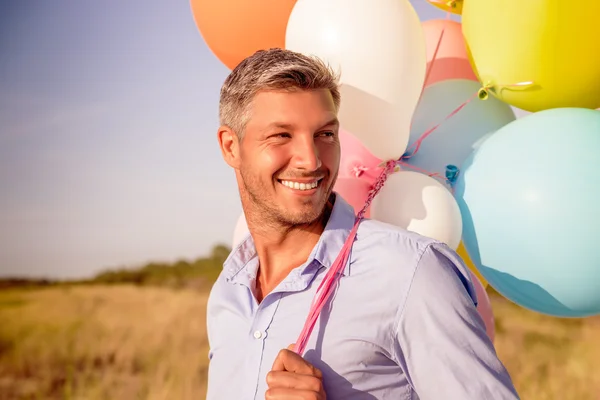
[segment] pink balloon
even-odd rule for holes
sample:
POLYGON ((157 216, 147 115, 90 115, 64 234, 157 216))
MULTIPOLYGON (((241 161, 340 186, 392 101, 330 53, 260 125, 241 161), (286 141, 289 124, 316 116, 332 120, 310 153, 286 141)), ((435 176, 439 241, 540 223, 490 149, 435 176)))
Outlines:
POLYGON ((465 41, 462 32, 462 27, 460 23, 450 20, 427 20, 422 25, 426 41, 428 77, 423 87, 427 87, 437 82, 452 79, 467 79, 476 81, 478 80, 474 72, 468 57, 465 41), (432 63, 435 54, 435 61, 432 63))
MULTIPOLYGON (((340 195, 353 207, 356 215, 363 208, 368 196, 368 194, 371 188, 371 184, 365 180, 350 176, 351 177, 341 177, 339 175, 333 190, 340 195)), ((370 206, 365 213, 365 217, 370 218, 370 206)))
POLYGON ((485 324, 487 336, 494 342, 495 336, 495 324, 493 312, 490 300, 484 287, 481 282, 476 275, 469 271, 472 282, 475 289, 478 302, 477 309, 485 324))
POLYGON ((341 156, 338 178, 357 178, 362 181, 366 182, 370 185, 374 184, 382 169, 378 166, 383 162, 370 153, 355 136, 344 130, 340 130, 341 156))

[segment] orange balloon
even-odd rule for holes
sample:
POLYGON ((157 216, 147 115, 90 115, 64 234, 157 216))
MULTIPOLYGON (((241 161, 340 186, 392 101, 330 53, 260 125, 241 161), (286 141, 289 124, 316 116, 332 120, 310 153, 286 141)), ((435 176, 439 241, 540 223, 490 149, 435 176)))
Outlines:
POLYGON ((259 50, 273 48, 285 48, 285 37, 288 20, 296 0, 191 0, 191 7, 194 20, 203 38, 212 52, 229 68, 233 69, 244 59, 259 50))
POLYGON ((428 20, 422 24, 423 30, 425 34, 427 55, 427 65, 428 77, 425 83, 425 88, 438 82, 450 79, 466 79, 478 81, 469 59, 464 38, 462 32, 462 27, 460 23, 454 21, 437 19, 439 20, 428 20))

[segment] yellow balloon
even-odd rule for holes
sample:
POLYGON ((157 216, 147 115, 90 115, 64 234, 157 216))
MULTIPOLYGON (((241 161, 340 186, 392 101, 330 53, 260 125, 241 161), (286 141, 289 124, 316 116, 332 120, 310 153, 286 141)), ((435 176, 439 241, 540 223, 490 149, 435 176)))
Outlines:
POLYGON ((475 274, 482 284, 485 289, 488 285, 487 280, 483 277, 474 264, 469 255, 465 247, 463 242, 461 241, 456 251, 458 255, 462 258, 465 264, 470 270, 471 272, 475 274))
POLYGON ((532 112, 561 107, 574 107, 595 109, 600 107, 600 24, 598 20, 600 13, 600 1, 596 0, 495 0, 467 0, 462 9, 462 27, 473 67, 483 86, 489 88, 489 92, 510 105, 532 112))
POLYGON ((463 4, 463 0, 428 0, 430 4, 435 6, 440 9, 456 14, 460 15, 462 12, 463 4))

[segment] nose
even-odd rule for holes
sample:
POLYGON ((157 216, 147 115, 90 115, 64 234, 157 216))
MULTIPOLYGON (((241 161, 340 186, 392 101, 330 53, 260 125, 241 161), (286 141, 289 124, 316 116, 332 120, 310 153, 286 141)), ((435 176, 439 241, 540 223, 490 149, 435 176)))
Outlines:
POLYGON ((293 160, 293 166, 298 169, 309 171, 317 171, 322 165, 322 163, 319 154, 319 150, 315 142, 315 139, 312 135, 308 136, 301 136, 296 138, 293 148, 294 155, 293 160))

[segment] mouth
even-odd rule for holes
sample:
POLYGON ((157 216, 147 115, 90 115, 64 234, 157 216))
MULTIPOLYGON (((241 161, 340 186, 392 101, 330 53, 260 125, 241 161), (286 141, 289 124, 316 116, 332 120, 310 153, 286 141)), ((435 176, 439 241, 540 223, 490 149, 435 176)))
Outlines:
POLYGON ((309 193, 316 190, 321 184, 324 178, 317 179, 308 181, 302 181, 302 182, 294 180, 282 180, 278 179, 277 181, 284 186, 289 189, 296 191, 302 192, 309 193))

